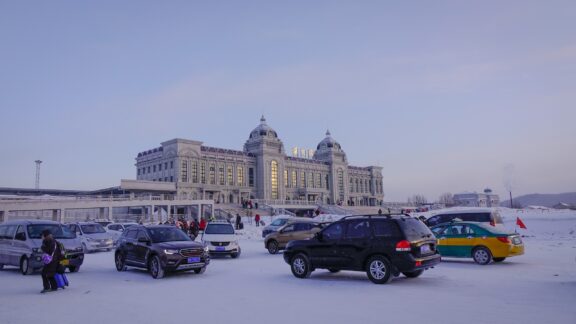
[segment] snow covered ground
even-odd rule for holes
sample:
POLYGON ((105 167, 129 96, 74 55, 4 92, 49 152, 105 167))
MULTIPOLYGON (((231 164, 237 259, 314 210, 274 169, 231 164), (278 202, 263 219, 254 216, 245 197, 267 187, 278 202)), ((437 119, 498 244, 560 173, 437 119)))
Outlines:
POLYGON ((444 323, 576 323, 576 212, 555 212, 527 211, 523 213, 502 209, 506 225, 513 229, 516 216, 520 216, 528 228, 525 239, 526 255, 508 259, 502 263, 479 267, 470 259, 446 260, 417 279, 397 278, 387 285, 373 285, 362 272, 342 272, 335 274, 322 270, 315 271, 309 279, 296 279, 280 255, 268 255, 258 229, 248 224, 240 237, 243 252, 239 259, 219 258, 213 260, 204 274, 182 273, 155 280, 145 271, 133 269, 120 273, 115 270, 112 252, 88 254, 80 272, 67 275, 72 284, 67 290, 41 295, 41 275, 22 276, 14 267, 0 271, 0 323, 140 323, 444 323))

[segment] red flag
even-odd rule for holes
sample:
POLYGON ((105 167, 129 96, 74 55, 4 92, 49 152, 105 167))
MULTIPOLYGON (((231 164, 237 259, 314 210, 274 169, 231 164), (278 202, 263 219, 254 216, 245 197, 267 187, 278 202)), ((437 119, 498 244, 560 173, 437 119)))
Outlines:
POLYGON ((527 229, 525 225, 519 217, 517 217, 516 224, 517 225, 521 228, 523 229, 527 229))

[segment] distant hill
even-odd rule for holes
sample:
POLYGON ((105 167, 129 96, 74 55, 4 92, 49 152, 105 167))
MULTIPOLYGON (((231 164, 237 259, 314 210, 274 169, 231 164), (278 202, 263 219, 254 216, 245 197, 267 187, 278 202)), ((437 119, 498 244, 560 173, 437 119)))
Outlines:
MULTIPOLYGON (((519 203, 522 207, 531 206, 539 206, 550 207, 550 208, 559 203, 566 203, 576 205, 576 192, 570 192, 572 193, 548 194, 533 194, 525 195, 517 197, 513 197, 514 204, 519 203)), ((504 207, 510 207, 510 200, 505 200, 507 201, 502 201, 500 205, 504 207)))

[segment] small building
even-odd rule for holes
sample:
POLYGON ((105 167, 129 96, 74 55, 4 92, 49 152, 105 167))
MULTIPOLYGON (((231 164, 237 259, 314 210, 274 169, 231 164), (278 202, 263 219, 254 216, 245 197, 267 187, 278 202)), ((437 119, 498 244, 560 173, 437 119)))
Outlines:
POLYGON ((474 192, 470 193, 461 193, 453 195, 454 204, 457 206, 476 207, 498 207, 500 203, 500 199, 497 194, 493 194, 491 189, 486 188, 483 193, 478 193, 474 192))

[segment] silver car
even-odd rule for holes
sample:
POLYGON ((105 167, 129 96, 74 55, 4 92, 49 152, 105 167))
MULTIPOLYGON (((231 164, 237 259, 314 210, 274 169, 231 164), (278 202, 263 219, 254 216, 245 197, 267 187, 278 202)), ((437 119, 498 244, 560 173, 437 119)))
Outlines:
POLYGON ((82 246, 84 250, 84 253, 88 253, 99 250, 103 250, 110 251, 113 247, 113 237, 110 233, 106 232, 105 228, 101 225, 97 223, 93 222, 79 222, 77 223, 73 223, 67 224, 70 230, 76 233, 80 239, 82 246))
POLYGON ((54 221, 38 220, 13 220, 0 224, 0 270, 5 266, 17 266, 24 275, 31 274, 35 271, 43 267, 41 259, 42 254, 41 247, 42 243, 41 232, 47 229, 51 232, 54 238, 63 244, 66 251, 66 258, 62 263, 72 272, 77 272, 83 263, 84 255, 80 242, 75 233, 71 232, 68 228, 60 223, 54 221))

